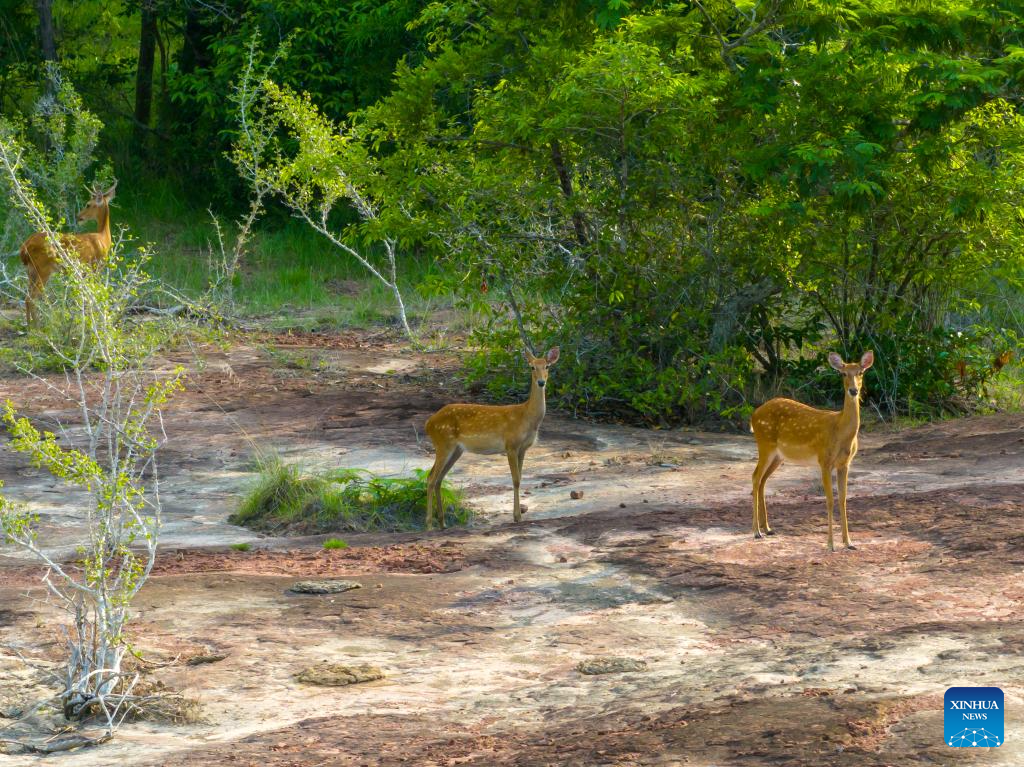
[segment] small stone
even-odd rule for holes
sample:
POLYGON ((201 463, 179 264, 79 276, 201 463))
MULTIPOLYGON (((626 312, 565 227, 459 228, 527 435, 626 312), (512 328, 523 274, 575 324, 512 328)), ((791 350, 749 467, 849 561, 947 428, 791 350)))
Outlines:
POLYGON ((297 680, 305 684, 320 686, 343 686, 384 679, 384 674, 380 668, 367 664, 350 665, 342 664, 323 663, 304 670, 295 676, 297 680))
POLYGON ((577 664, 576 668, 580 673, 588 675, 595 675, 615 673, 642 672, 649 670, 646 661, 624 657, 607 657, 584 660, 577 664))
POLYGON ((187 666, 195 666, 218 662, 226 659, 227 655, 225 654, 201 654, 189 658, 185 661, 187 666))
POLYGON ((582 490, 572 490, 570 493, 570 498, 574 500, 578 500, 583 498, 584 494, 582 490))
POLYGON ((624 503, 620 503, 619 506, 619 508, 626 508, 626 504, 624 503))
POLYGON ((345 580, 310 580, 297 582, 288 589, 293 593, 310 594, 328 594, 341 593, 349 590, 362 588, 361 584, 357 582, 345 580))

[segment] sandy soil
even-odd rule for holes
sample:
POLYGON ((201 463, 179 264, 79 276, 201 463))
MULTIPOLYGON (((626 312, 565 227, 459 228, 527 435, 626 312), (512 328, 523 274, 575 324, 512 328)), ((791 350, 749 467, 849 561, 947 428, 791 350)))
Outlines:
MULTIPOLYGON (((381 340, 353 336, 274 338, 207 355, 166 420, 171 438, 163 457, 166 545, 153 578, 137 600, 136 643, 154 667, 147 676, 202 702, 203 721, 187 724, 144 722, 127 725, 112 744, 48 761, 78 765, 631 765, 1024 765, 1024 529, 1024 416, 993 416, 865 435, 851 477, 850 524, 857 550, 826 553, 823 503, 815 470, 784 466, 769 485, 770 519, 779 534, 766 542, 751 540, 749 486, 755 450, 751 437, 593 425, 550 414, 524 468, 526 521, 511 524, 511 485, 504 460, 466 456, 451 475, 481 512, 471 529, 412 535, 346 536, 353 548, 323 552, 319 539, 262 538, 225 522, 252 473, 254 454, 269 449, 312 466, 361 466, 396 475, 432 463, 421 426, 431 411, 457 396, 449 379, 455 361, 444 355, 416 356, 381 340), (1007 695, 1007 743, 999 749, 950 749, 942 743, 942 693, 956 684, 1001 686, 1007 695), (380 666, 386 679, 343 688, 311 687, 294 679, 299 672, 322 661, 380 666), (330 576, 358 580, 363 588, 331 596, 295 595, 286 589, 299 578, 330 576), (589 676, 575 669, 581 660, 618 656, 646 661, 648 671, 589 676), (188 665, 197 656, 225 656, 216 662, 188 665), (226 548, 237 541, 254 544, 248 553, 226 548), (271 360, 263 344, 285 350, 271 360)), ((0 641, 43 658, 55 639, 34 566, 7 546, 0 549, 0 641)), ((1 449, 0 471, 10 495, 26 500, 41 514, 55 550, 72 550, 80 533, 72 495, 9 450, 1 449)), ((46 689, 9 650, 0 650, 0 718, 46 689)), ((72 419, 73 413, 37 383, 7 378, 0 390, 43 418, 72 419)), ((34 765, 39 757, 9 755, 3 764, 34 765)))

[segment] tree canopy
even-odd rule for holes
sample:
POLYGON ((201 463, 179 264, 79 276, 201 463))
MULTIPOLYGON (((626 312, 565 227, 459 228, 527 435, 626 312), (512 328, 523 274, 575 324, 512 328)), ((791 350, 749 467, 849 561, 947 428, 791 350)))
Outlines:
MULTIPOLYGON (((490 320, 477 331, 470 373, 500 392, 510 385, 521 332, 539 346, 560 344, 564 353, 555 393, 573 411, 658 423, 744 417, 761 393, 802 389, 804 398, 828 402, 837 387, 821 362, 826 347, 851 358, 872 347, 878 360, 867 389, 880 412, 897 413, 962 409, 996 371, 992 358, 1019 345, 1022 276, 1024 8, 1010 0, 718 0, 675 2, 632 0, 448 0, 378 0, 202 3, 143 0, 118 6, 55 2, 57 59, 106 124, 111 155, 134 146, 121 163, 144 161, 141 173, 174 170, 184 185, 213 175, 203 194, 229 206, 243 188, 226 158, 239 136, 233 92, 254 36, 279 59, 260 90, 265 109, 278 114, 275 168, 299 168, 306 179, 278 179, 299 196, 328 194, 340 161, 375 207, 373 221, 349 215, 352 237, 383 240, 433 255, 445 276, 420 288, 455 293, 490 320), (145 73, 147 34, 154 38, 157 64, 145 73), (302 143, 312 127, 340 142, 302 143), (140 109, 149 76, 153 110, 140 109)), ((37 40, 43 3, 5 1, 0 14, 0 110, 9 115, 26 111, 46 52, 37 40)))

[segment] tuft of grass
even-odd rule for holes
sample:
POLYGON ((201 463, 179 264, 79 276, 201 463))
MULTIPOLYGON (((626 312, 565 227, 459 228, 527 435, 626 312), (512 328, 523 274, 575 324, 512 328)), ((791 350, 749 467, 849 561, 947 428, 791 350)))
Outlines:
POLYGON ((251 550, 251 544, 247 543, 238 543, 234 544, 230 544, 230 548, 236 551, 245 552, 251 550))
MULTIPOLYGON (((262 531, 304 534, 343 531, 360 532, 421 530, 425 528, 427 480, 428 471, 417 470, 412 478, 384 478, 361 469, 342 469, 314 474, 302 472, 296 465, 272 459, 262 463, 256 483, 242 500, 236 513, 229 518, 231 523, 262 531)), ((464 503, 461 494, 445 485, 441 495, 448 525, 466 525, 473 513, 464 503)))
POLYGON ((338 538, 328 538, 323 543, 323 548, 329 550, 336 550, 348 548, 348 544, 345 540, 338 538))

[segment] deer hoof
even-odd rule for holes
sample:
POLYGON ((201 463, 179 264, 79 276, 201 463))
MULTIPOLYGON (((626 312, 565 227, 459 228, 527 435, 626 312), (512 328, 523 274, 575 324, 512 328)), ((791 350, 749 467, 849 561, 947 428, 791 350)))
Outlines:
POLYGON ((857 550, 857 548, 854 544, 850 543, 846 543, 846 548, 849 550, 857 550))
POLYGON ((775 531, 771 529, 767 529, 764 534, 768 536, 772 536, 776 535, 775 531))
POLYGON ((755 531, 754 536, 753 536, 755 540, 759 540, 763 538, 762 532, 758 531, 756 533, 755 531))

